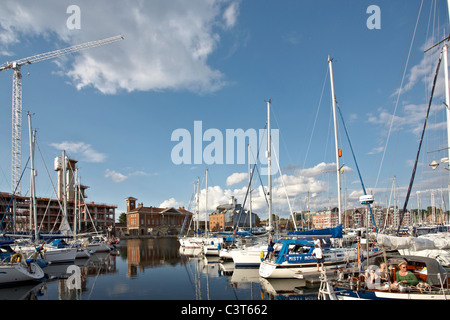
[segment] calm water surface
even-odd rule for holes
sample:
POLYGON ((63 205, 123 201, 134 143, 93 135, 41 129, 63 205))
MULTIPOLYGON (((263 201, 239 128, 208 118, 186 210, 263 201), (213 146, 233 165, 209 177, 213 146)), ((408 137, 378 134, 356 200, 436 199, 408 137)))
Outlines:
POLYGON ((317 288, 307 289, 299 279, 280 279, 276 281, 260 279, 257 269, 234 269, 233 262, 221 262, 218 257, 189 256, 181 252, 177 239, 162 238, 160 239, 136 239, 122 240, 115 255, 108 253, 95 254, 88 259, 77 259, 75 263, 81 272, 80 289, 69 289, 68 279, 73 278, 72 271, 67 270, 71 264, 60 264, 46 267, 44 271, 50 276, 47 280, 37 283, 0 289, 0 299, 8 300, 127 300, 311 300, 317 299, 317 288))

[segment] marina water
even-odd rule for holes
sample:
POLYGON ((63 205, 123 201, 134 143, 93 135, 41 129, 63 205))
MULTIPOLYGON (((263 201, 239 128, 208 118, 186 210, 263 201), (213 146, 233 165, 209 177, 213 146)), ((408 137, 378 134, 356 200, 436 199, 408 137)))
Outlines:
POLYGON ((258 269, 234 269, 233 261, 221 261, 219 257, 189 256, 184 253, 176 238, 158 238, 156 239, 132 239, 122 240, 113 253, 95 253, 88 259, 76 259, 75 263, 50 265, 44 268, 47 278, 39 282, 0 288, 0 299, 5 300, 204 300, 316 300, 318 288, 307 288, 302 280, 292 279, 263 279, 259 277, 258 269))

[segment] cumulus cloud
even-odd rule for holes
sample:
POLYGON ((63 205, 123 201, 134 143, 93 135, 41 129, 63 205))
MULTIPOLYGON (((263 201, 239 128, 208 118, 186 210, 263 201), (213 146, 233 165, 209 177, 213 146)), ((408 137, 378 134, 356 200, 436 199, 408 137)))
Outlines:
POLYGON ((117 172, 113 170, 106 169, 105 174, 105 178, 109 178, 113 179, 111 180, 118 183, 121 182, 122 182, 128 178, 128 177, 121 173, 117 172))
POLYGON ((51 143, 50 145, 54 147, 59 150, 66 150, 67 156, 76 160, 82 160, 88 162, 100 163, 105 161, 107 156, 104 154, 97 151, 89 144, 82 142, 77 142, 66 141, 59 143, 51 143))
MULTIPOLYGON (((336 171, 336 164, 332 163, 320 163, 314 167, 297 170, 291 174, 285 174, 282 176, 274 176, 272 188, 272 198, 274 211, 278 216, 286 217, 290 214, 288 199, 294 211, 306 210, 304 199, 308 193, 310 198, 310 208, 321 209, 324 203, 332 205, 337 205, 337 197, 334 202, 329 199, 330 185, 328 178, 325 181, 322 176, 336 171)), ((235 197, 238 203, 243 204, 244 200, 247 194, 247 199, 244 207, 248 209, 249 197, 247 193, 247 183, 239 188, 223 188, 220 186, 208 186, 207 203, 206 202, 206 188, 200 190, 199 200, 200 208, 200 219, 204 219, 205 212, 212 213, 218 205, 230 203, 231 197, 235 197)), ((267 192, 267 186, 263 186, 255 182, 253 187, 252 198, 252 208, 262 219, 266 219, 268 215, 267 192)), ((230 186, 241 181, 249 179, 247 173, 234 173, 227 178, 227 186, 230 186)), ((350 167, 344 166, 344 171, 349 172, 353 171, 350 167)), ((171 198, 167 203, 178 203, 175 199, 171 198)))
POLYGON ((182 207, 185 205, 181 202, 175 200, 177 199, 171 198, 168 200, 166 200, 162 202, 159 206, 161 208, 168 208, 173 207, 175 208, 182 207))
POLYGON ((218 70, 208 64, 208 59, 217 47, 222 33, 226 32, 235 25, 239 11, 238 0, 201 0, 141 1, 123 0, 101 1, 78 0, 74 3, 80 8, 81 21, 79 30, 70 30, 66 24, 71 15, 66 12, 68 4, 62 1, 40 2, 29 0, 16 1, 8 0, 2 2, 2 9, 0 13, 0 41, 4 52, 10 52, 16 44, 27 36, 40 36, 52 42, 59 41, 59 47, 77 44, 122 34, 126 40, 99 47, 87 49, 71 56, 70 65, 66 65, 64 72, 78 89, 93 87, 106 94, 112 94, 122 91, 173 90, 189 90, 199 93, 210 92, 220 89, 226 82, 224 75, 218 70))
POLYGON ((228 186, 233 185, 239 183, 243 181, 248 181, 248 173, 233 173, 233 174, 226 178, 226 185, 228 186))

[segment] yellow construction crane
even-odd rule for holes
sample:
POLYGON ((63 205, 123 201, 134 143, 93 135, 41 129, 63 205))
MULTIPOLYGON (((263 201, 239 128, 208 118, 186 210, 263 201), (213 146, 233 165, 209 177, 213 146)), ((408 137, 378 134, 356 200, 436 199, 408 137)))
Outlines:
POLYGON ((36 55, 30 57, 17 60, 0 65, 0 71, 11 69, 14 71, 13 76, 12 101, 12 153, 11 176, 11 185, 12 193, 21 194, 20 186, 21 166, 21 143, 22 109, 22 80, 21 67, 25 65, 51 59, 76 52, 86 49, 103 45, 125 39, 122 35, 112 37, 101 40, 93 41, 53 51, 36 55))

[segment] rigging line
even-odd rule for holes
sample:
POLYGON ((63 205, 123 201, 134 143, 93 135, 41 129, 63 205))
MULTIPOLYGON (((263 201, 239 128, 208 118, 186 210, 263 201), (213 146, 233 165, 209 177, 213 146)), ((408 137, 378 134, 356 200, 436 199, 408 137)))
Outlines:
MULTIPOLYGON (((261 176, 258 169, 257 164, 257 160, 259 157, 260 150, 262 145, 262 143, 264 140, 265 132, 267 131, 268 123, 266 122, 262 138, 260 139, 260 143, 258 148, 257 151, 256 157, 247 187, 247 191, 244 198, 243 202, 239 210, 238 217, 236 224, 234 223, 233 222, 233 226, 235 233, 239 226, 239 222, 241 218, 242 213, 244 209, 247 198, 249 192, 253 192, 251 190, 251 183, 253 179, 254 172, 257 171, 263 191, 266 202, 268 206, 268 202, 266 194, 264 190, 264 185, 261 179, 261 176)), ((233 231, 233 242, 235 234, 233 231)))
POLYGON ((421 2, 421 3, 414 30, 413 35, 410 46, 403 74, 400 87, 398 90, 396 102, 393 115, 392 116, 387 138, 382 157, 380 165, 375 184, 374 188, 378 187, 377 186, 382 167, 387 149, 387 147, 392 129, 394 120, 398 105, 400 96, 403 86, 404 80, 406 75, 407 67, 408 66, 411 53, 418 25, 419 20, 421 13, 423 4, 423 0, 421 2))
MULTIPOLYGON (((362 187, 365 196, 366 195, 367 195, 366 189, 359 169, 352 145, 346 126, 344 120, 341 110, 338 104, 337 103, 337 108, 343 124, 344 130, 346 134, 348 141, 352 154, 355 164, 362 187)), ((374 228, 378 233, 378 230, 370 204, 368 204, 368 207, 370 211, 370 214, 374 228)), ((340 174, 339 172, 336 174, 340 174)))
MULTIPOLYGON (((288 155, 289 160, 292 161, 292 159, 289 153, 289 148, 287 146, 286 142, 284 138, 284 136, 280 130, 279 131, 279 138, 281 138, 282 143, 286 150, 286 152, 288 155)), ((271 109, 271 117, 272 115, 279 129, 281 127, 277 118, 276 113, 275 114, 272 106, 271 109)))
POLYGON ((279 172, 280 172, 280 176, 284 189, 289 207, 292 220, 293 220, 294 227, 297 232, 297 227, 295 221, 292 209, 289 199, 289 197, 287 193, 286 186, 284 181, 283 176, 281 173, 281 170, 276 152, 274 149, 274 153, 278 168, 279 172))
POLYGON ((314 121, 312 130, 308 145, 305 155, 305 158, 303 164, 303 168, 305 168, 306 162, 309 152, 309 151, 312 141, 313 136, 319 113, 320 108, 322 101, 323 96, 326 83, 328 76, 329 69, 327 66, 326 71, 326 75, 325 75, 322 87, 322 89, 319 101, 317 108, 316 115, 314 121))
POLYGON ((399 234, 401 225, 403 220, 404 213, 405 213, 414 180, 416 170, 419 156, 424 135, 428 119, 431 106, 435 88, 439 72, 439 70, 442 58, 443 52, 441 51, 436 70, 430 97, 426 115, 419 145, 415 161, 413 170, 408 189, 404 205, 402 210, 398 227, 397 231, 397 235, 399 234))

